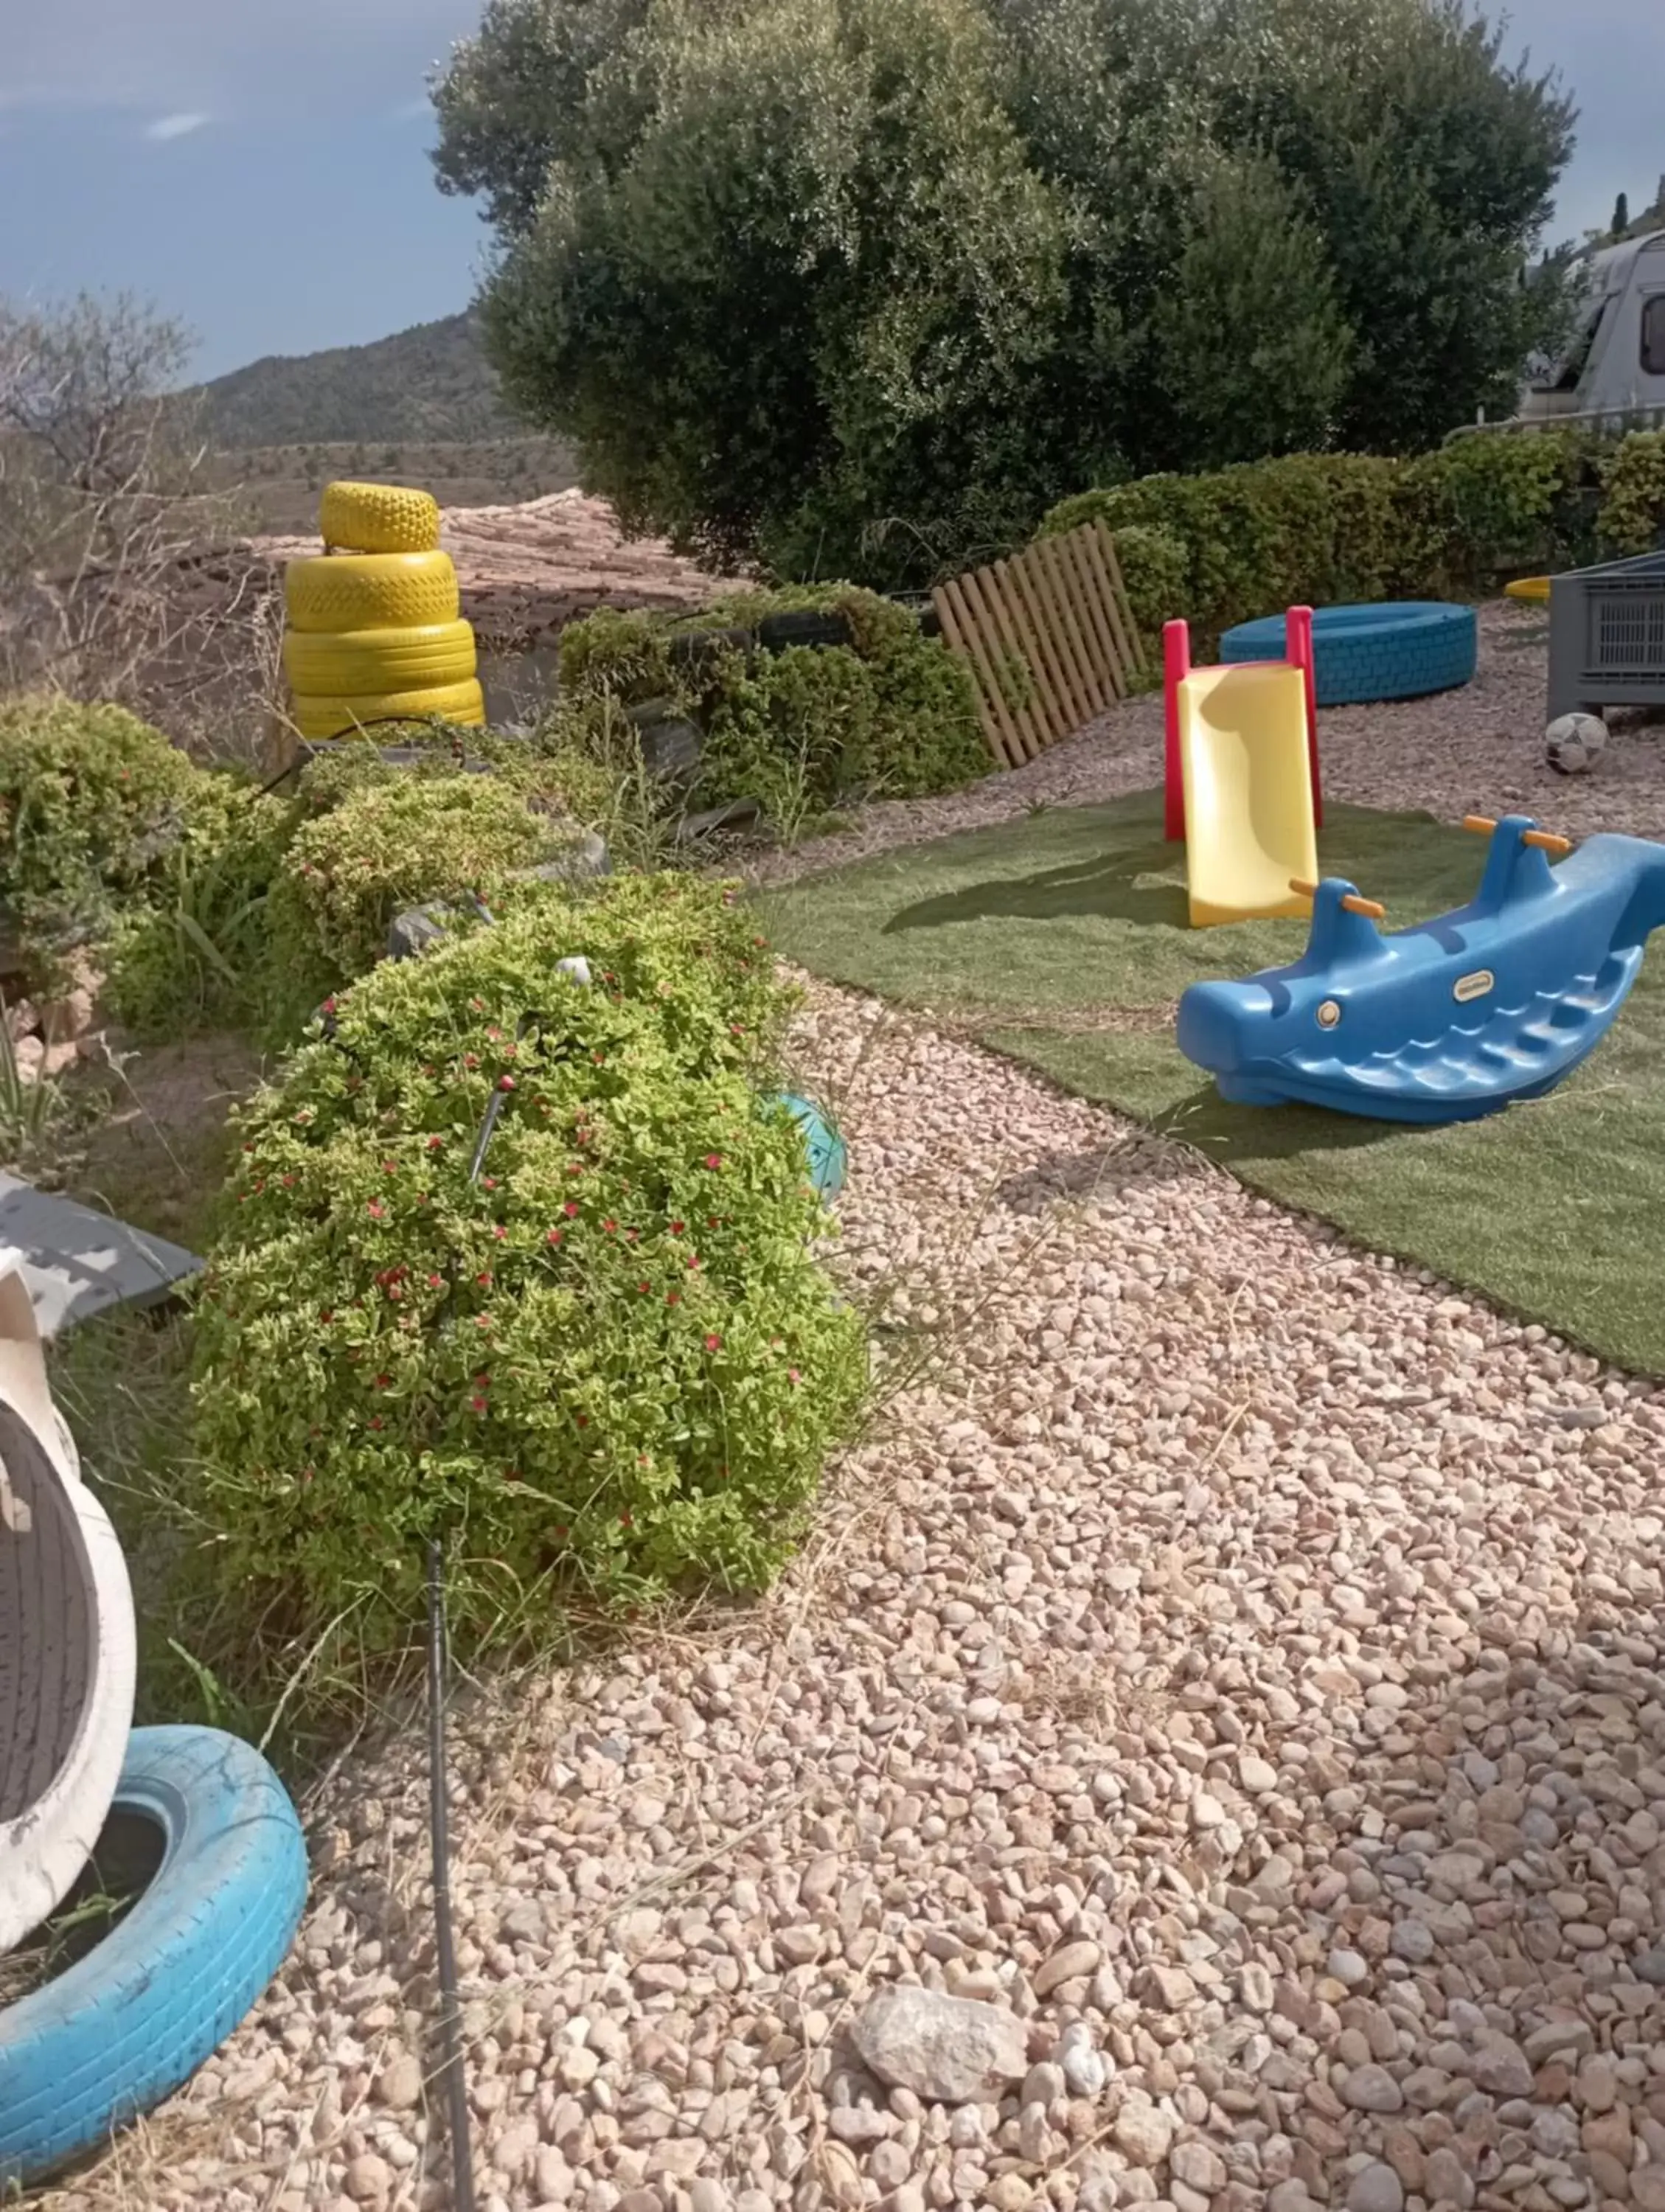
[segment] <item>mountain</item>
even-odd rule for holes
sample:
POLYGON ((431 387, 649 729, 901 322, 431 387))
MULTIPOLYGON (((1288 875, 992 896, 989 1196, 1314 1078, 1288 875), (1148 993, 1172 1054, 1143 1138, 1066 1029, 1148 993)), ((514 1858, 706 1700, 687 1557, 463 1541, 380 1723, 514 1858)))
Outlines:
POLYGON ((361 441, 475 442, 526 434, 500 401, 495 373, 484 357, 473 314, 468 312, 418 325, 376 342, 292 357, 268 356, 200 386, 211 431, 222 448, 232 449, 361 441))

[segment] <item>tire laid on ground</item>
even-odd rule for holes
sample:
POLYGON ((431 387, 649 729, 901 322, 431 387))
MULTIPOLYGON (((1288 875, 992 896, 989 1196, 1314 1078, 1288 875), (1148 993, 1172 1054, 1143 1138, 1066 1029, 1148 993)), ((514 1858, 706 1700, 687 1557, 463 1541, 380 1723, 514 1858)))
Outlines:
POLYGON ((386 722, 438 717, 457 724, 477 726, 485 723, 483 696, 478 682, 471 680, 447 686, 429 686, 401 691, 331 696, 296 693, 292 702, 292 714, 301 738, 310 741, 324 740, 386 722))
POLYGON ((242 2021, 283 1964, 303 1910, 308 1875, 304 1839, 293 1806, 272 1769, 250 1746, 215 1729, 170 1727, 134 1730, 112 1808, 112 1822, 139 1823, 161 1839, 161 1862, 142 1895, 109 1936, 50 1983, 0 2014, 0 2191, 40 2179, 77 2154, 99 2148, 116 2128, 148 2112, 182 2085, 242 2021))
POLYGON ((439 548, 441 513, 436 501, 426 491, 378 483, 340 480, 325 486, 320 503, 320 530, 325 544, 368 554, 422 552, 439 548))
MULTIPOLYGON (((1320 708, 1416 696, 1459 687, 1473 679, 1477 662, 1477 623, 1474 608, 1440 602, 1389 602, 1378 605, 1330 607, 1316 610, 1313 624, 1316 702, 1320 708)), ((1225 664, 1284 658, 1285 623, 1280 614, 1238 625, 1222 635, 1219 656, 1225 664)))
POLYGON ((459 620, 416 627, 374 629, 340 633, 289 631, 283 641, 285 673, 295 693, 327 697, 449 686, 471 681, 477 674, 477 659, 474 630, 467 621, 459 620))
POLYGON ((300 632, 344 632, 451 623, 460 617, 459 592, 451 556, 437 550, 404 553, 308 556, 289 562, 285 574, 285 600, 289 626, 300 632))

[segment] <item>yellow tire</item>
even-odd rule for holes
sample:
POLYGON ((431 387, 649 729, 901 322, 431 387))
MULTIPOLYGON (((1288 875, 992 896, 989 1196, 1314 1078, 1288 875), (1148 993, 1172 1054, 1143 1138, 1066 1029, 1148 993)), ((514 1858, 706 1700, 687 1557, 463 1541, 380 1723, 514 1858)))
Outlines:
POLYGON ((345 633, 289 632, 283 641, 284 666, 289 683, 296 694, 331 696, 447 687, 466 682, 476 675, 477 663, 473 629, 465 620, 411 628, 373 629, 345 633))
POLYGON ((368 729, 388 721, 440 717, 453 723, 479 726, 485 722, 483 696, 477 680, 445 686, 394 692, 341 696, 295 695, 290 711, 301 737, 312 742, 350 734, 358 727, 368 729))
POLYGON ((290 627, 303 633, 342 632, 427 626, 456 622, 461 611, 453 562, 443 551, 305 557, 289 562, 285 580, 286 606, 290 627))
POLYGON ((425 491, 377 483, 341 481, 325 486, 320 503, 320 530, 325 544, 370 555, 436 550, 440 543, 440 509, 434 497, 425 491))

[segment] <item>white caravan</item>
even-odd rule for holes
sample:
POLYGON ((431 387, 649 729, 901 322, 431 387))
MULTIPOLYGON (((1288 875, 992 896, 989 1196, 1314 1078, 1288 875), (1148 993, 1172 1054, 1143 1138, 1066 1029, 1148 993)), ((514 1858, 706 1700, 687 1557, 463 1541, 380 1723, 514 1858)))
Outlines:
POLYGON ((1590 254, 1585 264, 1584 304, 1575 335, 1561 359, 1534 362, 1512 421, 1485 427, 1527 428, 1577 423, 1595 427, 1639 428, 1665 425, 1665 228, 1628 239, 1590 254))

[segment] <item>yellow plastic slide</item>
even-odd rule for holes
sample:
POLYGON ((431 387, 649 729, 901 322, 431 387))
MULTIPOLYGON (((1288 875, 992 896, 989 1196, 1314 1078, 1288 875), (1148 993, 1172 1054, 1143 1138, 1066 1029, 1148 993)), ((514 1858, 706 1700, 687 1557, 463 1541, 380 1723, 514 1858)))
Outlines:
POLYGON ((1319 876, 1305 709, 1303 670, 1280 663, 1206 667, 1182 678, 1177 686, 1190 923, 1199 927, 1260 917, 1308 915, 1310 902, 1289 890, 1291 878, 1314 882, 1319 876))

